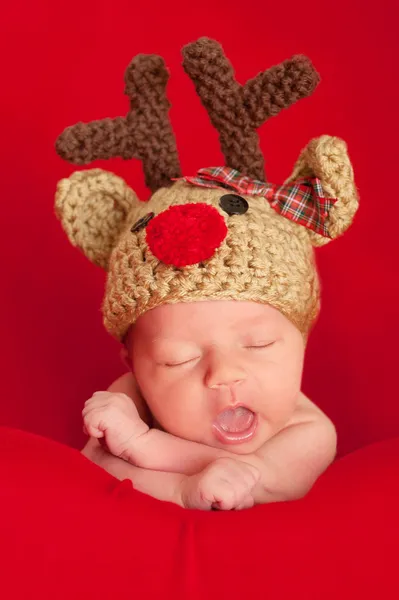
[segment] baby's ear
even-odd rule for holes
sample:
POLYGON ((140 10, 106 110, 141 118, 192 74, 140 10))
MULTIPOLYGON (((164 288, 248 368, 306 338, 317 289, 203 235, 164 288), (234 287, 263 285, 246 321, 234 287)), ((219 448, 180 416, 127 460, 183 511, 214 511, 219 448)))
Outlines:
POLYGON ((311 140, 301 153, 292 173, 287 182, 306 177, 316 177, 320 180, 325 196, 338 199, 336 203, 330 208, 326 224, 330 237, 325 237, 309 229, 309 233, 313 246, 321 246, 342 235, 351 225, 359 205, 358 195, 354 180, 353 169, 348 155, 346 142, 339 138, 325 135, 311 140))
POLYGON ((128 371, 133 372, 133 366, 129 351, 126 347, 127 346, 123 345, 120 351, 120 358, 123 364, 127 369, 128 371))
POLYGON ((62 224, 64 230, 72 244, 81 249, 86 256, 95 264, 107 270, 110 255, 117 242, 120 234, 125 227, 127 218, 132 209, 140 203, 137 196, 124 180, 112 173, 99 169, 74 172, 69 178, 60 180, 58 184, 55 199, 55 211, 62 224))

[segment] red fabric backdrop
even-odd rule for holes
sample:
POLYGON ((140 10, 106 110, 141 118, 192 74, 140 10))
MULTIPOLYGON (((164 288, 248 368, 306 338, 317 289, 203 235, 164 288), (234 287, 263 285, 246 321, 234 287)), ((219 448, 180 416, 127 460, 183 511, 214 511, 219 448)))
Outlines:
MULTIPOLYGON (((74 170, 55 155, 54 140, 64 127, 78 121, 124 114, 127 108, 123 79, 125 67, 137 52, 162 53, 172 73, 168 94, 174 105, 171 112, 184 172, 190 174, 197 168, 222 163, 216 134, 181 67, 180 46, 204 34, 220 40, 241 81, 297 52, 309 55, 322 76, 322 83, 312 98, 304 100, 264 126, 260 133, 270 180, 280 182, 288 175, 302 147, 313 137, 326 133, 343 137, 348 143, 361 196, 361 208, 352 229, 341 239, 317 252, 323 283, 323 311, 309 346, 303 389, 331 416, 338 428, 340 453, 346 453, 366 443, 399 434, 399 404, 397 400, 397 343, 399 331, 398 237, 395 224, 397 149, 398 36, 395 0, 373 3, 337 0, 332 4, 313 1, 270 3, 260 0, 200 3, 147 1, 81 2, 58 3, 51 0, 24 1, 3 6, 0 28, 1 83, 1 175, 2 188, 1 269, 1 387, 0 424, 20 427, 78 447, 83 443, 80 418, 81 405, 94 389, 104 389, 122 370, 117 345, 103 330, 99 311, 105 275, 71 247, 52 212, 56 181, 74 170)), ((124 176, 144 200, 148 196, 139 162, 116 161, 100 164, 124 176)))

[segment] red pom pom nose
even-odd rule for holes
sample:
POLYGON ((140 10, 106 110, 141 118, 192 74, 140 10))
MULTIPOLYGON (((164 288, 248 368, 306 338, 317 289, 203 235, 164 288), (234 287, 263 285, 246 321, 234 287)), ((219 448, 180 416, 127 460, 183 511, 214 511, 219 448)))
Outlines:
POLYGON ((150 249, 154 256, 164 263, 178 267, 196 264, 212 257, 216 249, 221 245, 227 234, 227 227, 223 218, 215 208, 209 205, 200 203, 173 206, 152 219, 147 226, 146 237, 150 249))

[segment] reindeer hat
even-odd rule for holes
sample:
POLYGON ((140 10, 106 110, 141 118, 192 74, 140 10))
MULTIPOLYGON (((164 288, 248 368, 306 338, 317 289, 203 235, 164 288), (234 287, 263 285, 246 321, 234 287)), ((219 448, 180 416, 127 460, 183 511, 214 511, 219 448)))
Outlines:
POLYGON ((154 55, 137 55, 125 73, 126 93, 131 101, 128 115, 69 127, 57 139, 56 148, 61 157, 78 165, 118 156, 125 159, 138 158, 143 162, 146 183, 153 193, 148 202, 140 202, 132 189, 115 174, 100 169, 82 170, 59 182, 56 195, 56 212, 68 237, 91 261, 108 271, 103 309, 104 325, 120 341, 140 315, 162 304, 206 300, 236 300, 266 303, 278 309, 307 337, 319 311, 320 289, 313 249, 342 235, 351 224, 359 203, 345 141, 327 135, 312 140, 301 153, 292 173, 283 186, 267 182, 256 130, 268 119, 314 91, 320 79, 308 58, 298 55, 259 74, 244 85, 238 83, 220 45, 213 40, 202 38, 183 49, 183 67, 194 83, 198 94, 220 136, 220 141, 226 162, 225 166, 202 169, 192 177, 182 177, 174 136, 168 117, 169 105, 165 92, 168 76, 162 57, 154 55))

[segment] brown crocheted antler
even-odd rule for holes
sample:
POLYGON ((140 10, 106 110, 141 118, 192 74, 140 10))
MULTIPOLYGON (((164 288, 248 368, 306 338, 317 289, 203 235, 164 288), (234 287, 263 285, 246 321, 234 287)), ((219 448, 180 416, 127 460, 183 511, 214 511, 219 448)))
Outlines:
POLYGON ((140 55, 136 56, 127 68, 125 75, 125 93, 130 97, 130 110, 126 117, 107 118, 91 122, 87 124, 79 123, 66 129, 56 140, 56 151, 63 159, 76 164, 86 164, 98 159, 107 159, 118 156, 126 159, 137 158, 142 161, 147 186, 154 192, 159 188, 171 185, 173 179, 181 176, 180 168, 174 134, 168 116, 170 106, 165 90, 169 75, 162 58, 157 55, 140 55))
POLYGON ((186 46, 183 50, 183 67, 194 83, 198 94, 210 117, 212 124, 219 131, 221 147, 228 166, 242 172, 251 177, 265 180, 264 161, 259 145, 257 130, 267 119, 278 114, 282 109, 287 108, 298 100, 312 94, 319 81, 319 76, 307 57, 298 55, 259 74, 242 86, 235 80, 233 68, 225 56, 219 43, 206 37, 186 46))

